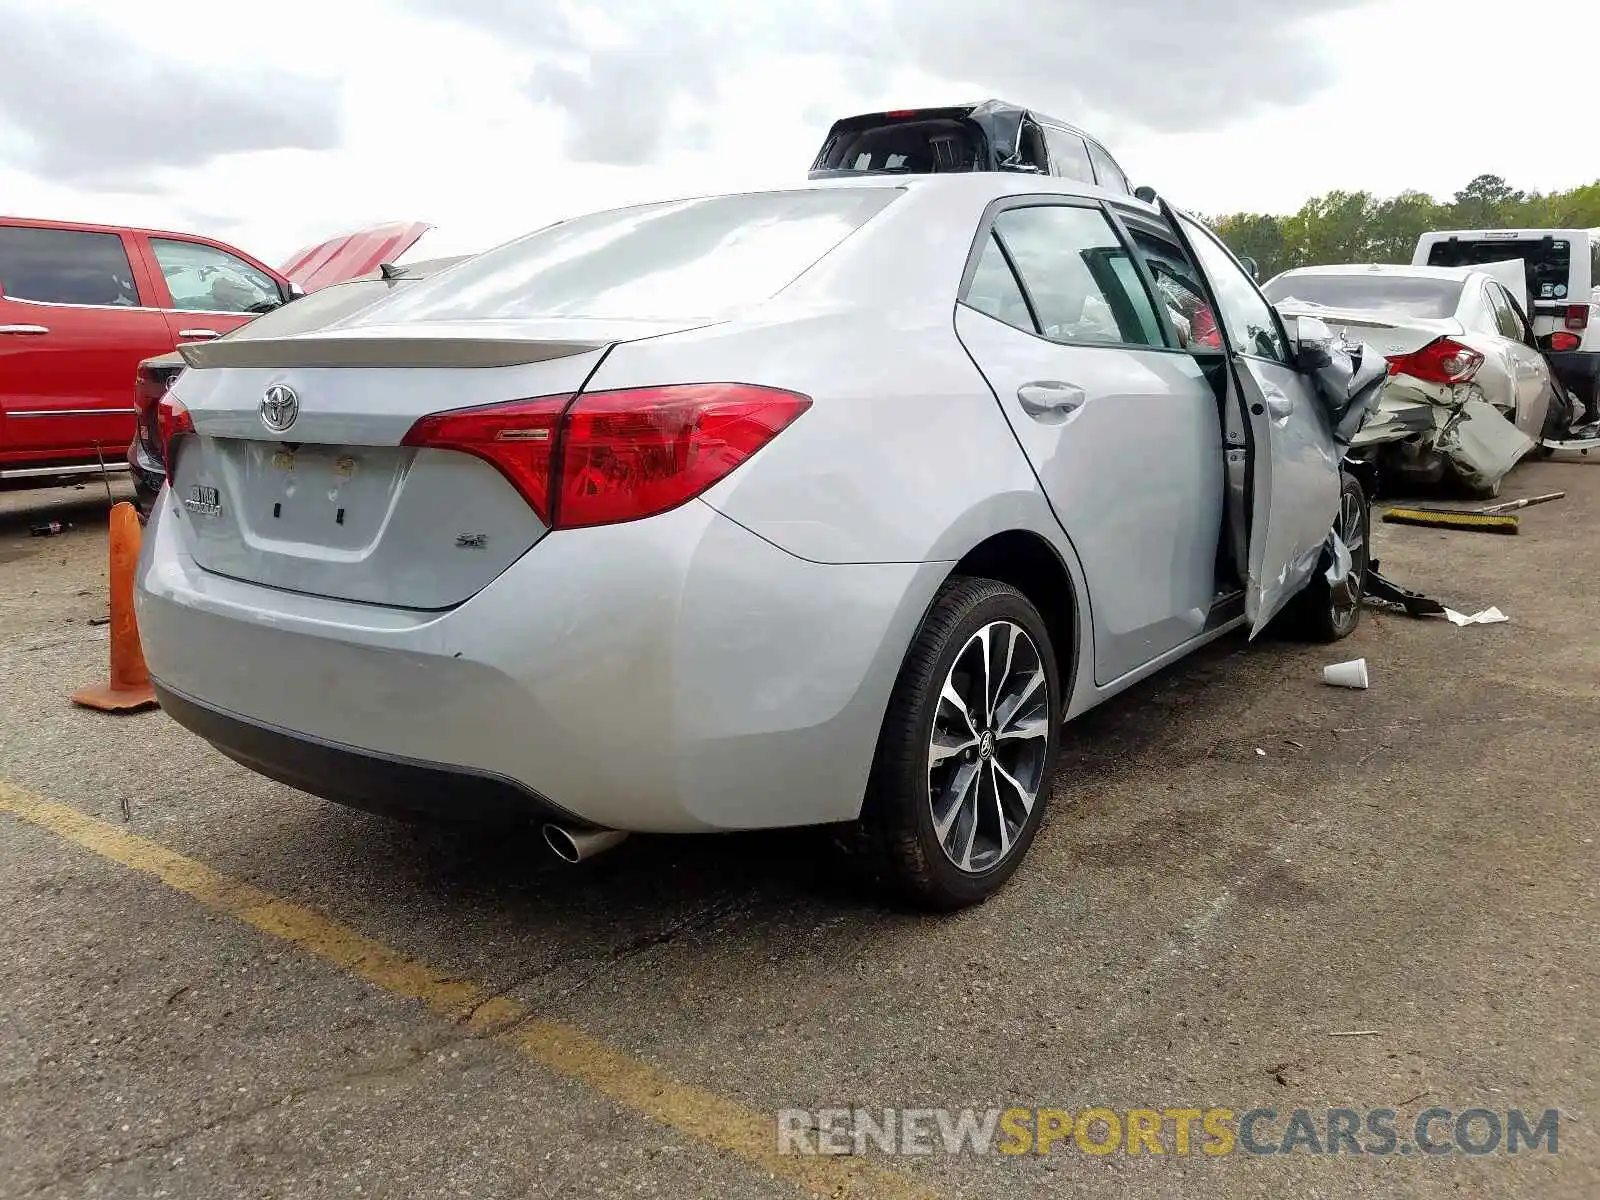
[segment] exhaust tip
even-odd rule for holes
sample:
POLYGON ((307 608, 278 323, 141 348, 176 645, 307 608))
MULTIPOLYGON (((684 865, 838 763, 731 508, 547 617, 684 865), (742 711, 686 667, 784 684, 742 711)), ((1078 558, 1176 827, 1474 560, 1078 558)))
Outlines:
POLYGON ((548 823, 543 826, 542 832, 545 842, 554 854, 563 861, 573 865, 580 862, 583 856, 580 849, 572 836, 565 828, 553 823, 548 823))
POLYGON ((541 830, 548 847, 563 861, 573 865, 582 862, 616 846, 627 838, 627 832, 607 829, 574 831, 555 823, 546 823, 541 830))

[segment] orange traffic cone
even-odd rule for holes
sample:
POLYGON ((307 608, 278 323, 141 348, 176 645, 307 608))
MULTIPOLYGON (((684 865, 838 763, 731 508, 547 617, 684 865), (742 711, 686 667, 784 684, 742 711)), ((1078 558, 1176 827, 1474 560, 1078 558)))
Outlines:
POLYGON ((151 687, 137 628, 133 602, 133 583, 141 541, 141 529, 134 505, 120 501, 112 508, 109 524, 110 676, 109 683, 80 690, 71 696, 73 704, 107 712, 129 712, 156 707, 158 702, 151 687))

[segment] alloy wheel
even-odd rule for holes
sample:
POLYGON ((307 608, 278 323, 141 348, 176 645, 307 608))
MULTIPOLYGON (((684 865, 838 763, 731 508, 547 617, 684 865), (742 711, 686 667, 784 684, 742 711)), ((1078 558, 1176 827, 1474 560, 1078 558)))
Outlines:
POLYGON ((969 638, 955 657, 940 691, 928 752, 928 795, 935 835, 946 857, 961 871, 976 874, 991 870, 1013 851, 1030 816, 1042 787, 1051 721, 1049 688, 1039 650, 1027 632, 1013 621, 999 620, 988 623, 969 638))
POLYGON ((1367 560, 1366 535, 1362 509, 1365 501, 1361 493, 1347 489, 1341 495, 1339 515, 1335 527, 1336 532, 1350 554, 1351 566, 1346 585, 1341 589, 1335 589, 1332 598, 1334 622, 1341 630, 1353 624, 1363 597, 1367 560))

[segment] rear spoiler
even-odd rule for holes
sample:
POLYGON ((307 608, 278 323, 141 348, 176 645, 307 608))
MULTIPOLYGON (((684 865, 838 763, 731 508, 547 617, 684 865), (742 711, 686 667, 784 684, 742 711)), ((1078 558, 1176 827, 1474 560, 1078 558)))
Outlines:
POLYGON ((616 340, 545 340, 476 336, 448 337, 329 337, 325 336, 223 340, 179 346, 179 351, 190 368, 201 369, 225 367, 256 368, 292 367, 315 368, 374 367, 407 368, 485 368, 519 366, 589 353, 611 345, 616 340))

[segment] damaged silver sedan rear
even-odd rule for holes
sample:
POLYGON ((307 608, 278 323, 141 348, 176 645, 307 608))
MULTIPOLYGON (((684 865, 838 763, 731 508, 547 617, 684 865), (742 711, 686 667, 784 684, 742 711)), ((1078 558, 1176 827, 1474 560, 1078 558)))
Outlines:
POLYGON ((619 209, 567 221, 451 268, 321 331, 185 348, 188 368, 163 402, 168 483, 154 509, 138 576, 138 612, 147 658, 168 713, 250 768, 331 799, 387 812, 543 822, 570 859, 639 833, 844 824, 891 886, 920 903, 946 909, 984 900, 1015 871, 1043 819, 1061 723, 1233 629, 1257 633, 1277 617, 1328 641, 1355 629, 1367 559, 1367 500, 1340 460, 1383 375, 1370 354, 1337 353, 1285 325, 1238 262, 1203 225, 1169 208, 1063 179, 975 173, 853 181, 619 209))

